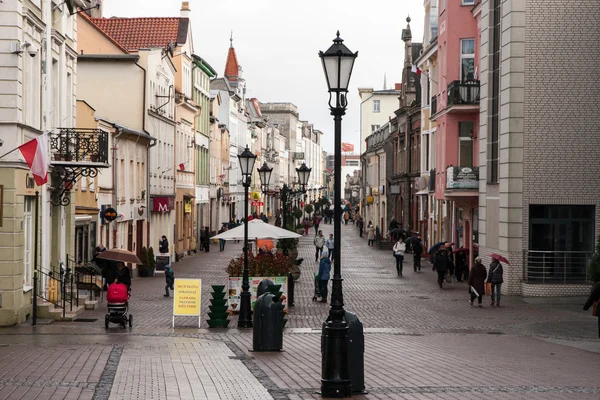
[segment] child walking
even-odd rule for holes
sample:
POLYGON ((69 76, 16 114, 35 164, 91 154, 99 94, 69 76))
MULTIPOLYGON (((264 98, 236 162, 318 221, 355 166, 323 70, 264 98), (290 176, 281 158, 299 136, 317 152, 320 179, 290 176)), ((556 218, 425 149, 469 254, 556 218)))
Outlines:
POLYGON ((164 297, 168 297, 170 296, 169 291, 169 289, 174 290, 173 286, 175 277, 174 278, 174 273, 170 266, 166 265, 168 266, 165 266, 165 281, 166 279, 165 292, 164 297))

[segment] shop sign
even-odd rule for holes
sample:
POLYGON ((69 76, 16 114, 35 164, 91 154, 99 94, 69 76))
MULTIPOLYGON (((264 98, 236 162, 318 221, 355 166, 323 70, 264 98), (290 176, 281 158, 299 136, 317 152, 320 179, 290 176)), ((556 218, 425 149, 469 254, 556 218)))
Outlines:
POLYGON ((374 200, 373 196, 367 196, 366 201, 367 201, 367 205, 369 205, 373 204, 374 200))
MULTIPOLYGON (((273 281, 275 285, 281 285, 280 293, 282 293, 281 298, 282 303, 284 306, 284 312, 287 312, 288 308, 287 295, 287 276, 281 276, 277 277, 249 277, 251 298, 251 306, 253 310, 257 297, 257 292, 258 286, 262 280, 267 279, 273 281)), ((227 286, 228 306, 228 311, 238 312, 240 307, 242 287, 242 277, 229 277, 227 286)))
POLYGON ((36 189, 35 182, 33 176, 29 171, 21 170, 16 170, 17 177, 16 194, 26 196, 35 196, 36 189))
POLYGON ((251 204, 253 206, 264 206, 264 202, 258 201, 252 201, 251 204))
POLYGON ((451 166, 447 168, 446 175, 447 182, 446 183, 446 189, 479 189, 479 167, 455 167, 451 166))
POLYGON ((101 217, 107 222, 111 222, 115 220, 118 216, 117 210, 111 207, 107 207, 109 208, 105 208, 103 212, 101 217))
MULTIPOLYGON (((175 279, 174 286, 173 317, 173 326, 174 328, 175 316, 196 316, 200 317, 201 309, 201 279, 175 279)), ((199 327, 201 322, 199 318, 199 327)))
POLYGON ((154 197, 153 200, 153 212, 168 212, 174 209, 174 198, 170 197, 154 197))
POLYGON ((190 200, 186 200, 184 204, 184 212, 187 213, 191 213, 192 211, 192 204, 190 200))

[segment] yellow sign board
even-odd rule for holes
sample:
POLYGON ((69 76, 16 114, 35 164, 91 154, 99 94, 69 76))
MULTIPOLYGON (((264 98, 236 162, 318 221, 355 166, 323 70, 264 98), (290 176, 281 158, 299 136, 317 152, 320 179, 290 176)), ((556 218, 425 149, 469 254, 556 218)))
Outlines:
POLYGON ((201 279, 175 279, 174 286, 173 321, 175 316, 200 316, 201 304, 201 279))
POLYGON ((184 212, 187 213, 191 213, 192 211, 192 205, 191 201, 185 201, 184 206, 184 212))

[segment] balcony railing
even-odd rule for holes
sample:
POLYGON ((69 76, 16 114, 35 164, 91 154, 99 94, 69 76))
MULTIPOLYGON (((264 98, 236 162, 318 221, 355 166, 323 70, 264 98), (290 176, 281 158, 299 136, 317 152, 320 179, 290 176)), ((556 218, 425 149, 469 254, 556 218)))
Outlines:
POLYGON ((434 115, 437 111, 437 96, 433 96, 431 99, 430 111, 430 115, 434 115))
POLYGON ((448 99, 447 106, 450 107, 454 105, 478 105, 480 100, 480 84, 479 80, 461 81, 452 81, 448 86, 448 99))
POLYGON ((98 163, 107 164, 109 159, 109 134, 101 130, 97 129, 61 128, 58 133, 53 133, 50 137, 50 148, 54 162, 91 163, 98 163))
POLYGON ((573 251, 569 252, 565 251, 540 251, 530 250, 524 252, 524 281, 528 283, 551 284, 571 284, 588 283, 588 266, 593 253, 591 252, 573 251))

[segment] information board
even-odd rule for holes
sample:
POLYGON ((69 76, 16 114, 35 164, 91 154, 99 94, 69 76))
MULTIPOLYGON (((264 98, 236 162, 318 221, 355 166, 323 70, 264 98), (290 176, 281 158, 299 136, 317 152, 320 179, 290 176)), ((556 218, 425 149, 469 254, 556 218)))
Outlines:
MULTIPOLYGON (((281 285, 281 299, 284 306, 284 312, 287 312, 288 308, 287 295, 287 276, 280 276, 278 277, 250 277, 249 279, 251 296, 251 306, 253 310, 257 297, 258 286, 262 280, 267 279, 272 281, 277 285, 281 285)), ((228 311, 239 312, 241 296, 242 289, 242 277, 229 277, 227 286, 228 306, 228 311)))
POLYGON ((178 279, 176 278, 174 282, 173 320, 173 325, 174 327, 175 316, 198 316, 199 320, 199 328, 201 322, 200 318, 201 306, 201 279, 178 279))

